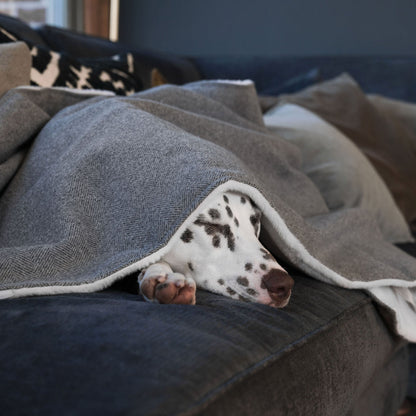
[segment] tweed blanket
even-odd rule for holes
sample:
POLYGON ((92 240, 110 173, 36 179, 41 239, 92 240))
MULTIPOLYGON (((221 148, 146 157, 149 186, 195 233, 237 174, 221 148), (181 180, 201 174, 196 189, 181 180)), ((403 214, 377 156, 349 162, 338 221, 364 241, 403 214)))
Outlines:
POLYGON ((365 210, 356 208, 331 213, 316 187, 300 170, 300 152, 295 146, 270 133, 264 125, 254 85, 250 82, 202 81, 181 87, 167 85, 125 97, 91 95, 56 89, 15 88, 0 98, 0 298, 98 291, 160 259, 178 239, 190 222, 196 219, 196 211, 224 191, 236 191, 247 194, 262 211, 263 245, 313 277, 332 284, 354 289, 364 289, 392 313, 394 330, 405 338, 416 341, 416 260, 384 240, 374 220, 365 210))

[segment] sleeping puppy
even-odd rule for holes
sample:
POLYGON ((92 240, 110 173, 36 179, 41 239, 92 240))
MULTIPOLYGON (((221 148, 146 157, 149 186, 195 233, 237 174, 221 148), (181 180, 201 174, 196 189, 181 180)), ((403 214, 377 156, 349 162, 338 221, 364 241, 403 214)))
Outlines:
POLYGON ((199 213, 197 220, 185 230, 176 244, 160 261, 142 270, 138 278, 140 292, 147 301, 166 304, 195 304, 197 287, 236 299, 261 303, 280 308, 288 305, 294 281, 259 241, 261 212, 248 197, 236 192, 226 192, 208 208, 199 213))

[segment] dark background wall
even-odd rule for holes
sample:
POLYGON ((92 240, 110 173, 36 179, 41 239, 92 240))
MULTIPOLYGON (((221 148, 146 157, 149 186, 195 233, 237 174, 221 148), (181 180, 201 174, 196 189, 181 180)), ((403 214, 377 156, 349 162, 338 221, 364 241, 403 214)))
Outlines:
POLYGON ((120 41, 135 47, 150 48, 179 54, 204 56, 215 55, 266 55, 375 54, 415 54, 416 24, 416 0, 154 0, 120 0, 120 41))

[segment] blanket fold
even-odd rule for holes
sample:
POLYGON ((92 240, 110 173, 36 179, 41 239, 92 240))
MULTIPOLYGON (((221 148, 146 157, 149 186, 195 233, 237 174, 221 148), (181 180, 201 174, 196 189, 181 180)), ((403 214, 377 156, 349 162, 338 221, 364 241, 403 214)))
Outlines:
MULTIPOLYGON (((396 332, 416 342, 416 319, 415 298, 416 260, 384 241, 373 220, 365 210, 351 209, 331 214, 316 187, 299 169, 300 153, 295 146, 268 132, 263 123, 255 89, 252 83, 231 83, 203 81, 182 87, 164 86, 127 97, 92 97, 61 91, 50 101, 51 91, 24 89, 11 90, 0 101, 0 118, 7 121, 8 145, 0 148, 0 161, 7 163, 23 143, 31 143, 24 160, 0 196, 0 298, 99 290, 161 258, 177 240, 189 222, 194 220, 196 210, 224 191, 238 191, 249 195, 263 212, 263 227, 270 241, 287 260, 315 278, 349 288, 365 289, 396 313, 396 332), (29 103, 21 107, 16 117, 4 100, 24 100, 29 103), (28 120, 24 131, 18 128, 22 119, 28 120)), ((5 143, 4 134, 0 130, 0 143, 5 143)))

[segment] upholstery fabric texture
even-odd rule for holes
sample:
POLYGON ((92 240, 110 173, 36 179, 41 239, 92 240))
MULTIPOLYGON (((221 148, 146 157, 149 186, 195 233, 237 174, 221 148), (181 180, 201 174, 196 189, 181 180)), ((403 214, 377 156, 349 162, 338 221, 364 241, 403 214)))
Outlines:
POLYGON ((416 104, 414 103, 390 98, 374 94, 370 94, 366 96, 371 102, 379 111, 388 116, 393 116, 397 118, 409 129, 416 134, 416 104))
MULTIPOLYGON (((134 291, 133 278, 103 292, 5 300, 0 303, 0 331, 4 341, 0 345, 0 391, 3 415, 89 415, 93 414, 182 415, 210 414, 221 415, 294 415, 316 414, 327 416, 352 414, 357 398, 370 405, 376 403, 375 410, 397 408, 403 399, 406 389, 407 352, 402 349, 404 343, 388 331, 370 298, 360 291, 347 290, 322 283, 291 269, 297 285, 287 309, 279 310, 262 305, 237 301, 201 291, 196 306, 146 304, 134 291)), ((374 411, 367 415, 380 415, 374 411)))
MULTIPOLYGON (((404 101, 390 98, 378 95, 368 95, 367 97, 380 113, 385 115, 387 117, 393 117, 399 120, 405 128, 409 130, 410 134, 409 137, 413 138, 414 142, 416 142, 416 104, 414 103, 404 101)), ((413 220, 410 225, 412 231, 416 235, 416 220, 413 220)))
POLYGON ((408 226, 385 184, 371 164, 354 143, 337 129, 307 109, 293 104, 286 104, 272 108, 264 116, 265 124, 269 129, 290 142, 298 146, 302 153, 302 169, 312 180, 317 186, 331 211, 360 207, 369 211, 375 218, 386 240, 395 243, 414 241, 408 226))
POLYGON ((381 56, 302 56, 298 57, 280 56, 224 56, 194 57, 192 60, 200 73, 203 79, 217 79, 221 78, 232 79, 252 79, 255 83, 259 94, 264 95, 273 88, 278 88, 288 80, 314 70, 319 71, 319 81, 329 80, 345 72, 349 73, 359 84, 365 88, 366 93, 378 94, 412 102, 416 102, 416 57, 410 56, 385 55, 381 56))
POLYGON ((45 88, 41 90, 35 87, 25 87, 24 97, 17 90, 2 99, 4 103, 14 114, 16 124, 11 126, 7 115, 0 116, 0 147, 1 151, 0 164, 0 196, 20 167, 26 156, 31 144, 30 139, 33 135, 38 133, 46 122, 58 112, 61 108, 78 103, 82 101, 93 97, 99 93, 95 92, 52 88, 45 88), (12 135, 16 140, 11 140, 12 135))
POLYGON ((416 399, 416 343, 415 345, 414 343, 409 345, 409 372, 408 391, 407 393, 411 398, 416 399))
MULTIPOLYGON (((416 400, 416 343, 410 343, 409 346, 409 370, 408 391, 407 395, 416 400)), ((399 244, 398 247, 410 255, 416 258, 416 244, 408 244, 399 244)), ((413 232, 414 236, 416 236, 416 232, 413 232)))
POLYGON ((292 95, 282 95, 279 99, 280 103, 294 103, 309 109, 336 127, 355 143, 366 155, 385 182, 408 223, 410 223, 416 219, 416 141, 414 135, 394 116, 380 113, 377 109, 367 98, 357 83, 346 73, 334 79, 318 84, 292 95))
POLYGON ((292 93, 298 91, 316 83, 321 80, 320 76, 320 72, 318 68, 313 68, 305 73, 298 74, 292 77, 283 81, 280 85, 275 85, 271 84, 271 86, 263 90, 261 94, 268 95, 277 95, 285 93, 292 93))
POLYGON ((25 43, 21 42, 0 44, 0 97, 10 89, 22 85, 29 85, 30 79, 31 58, 29 50, 25 43))

